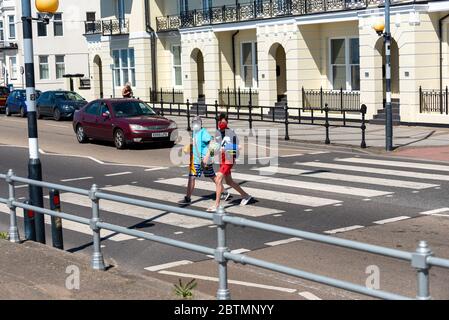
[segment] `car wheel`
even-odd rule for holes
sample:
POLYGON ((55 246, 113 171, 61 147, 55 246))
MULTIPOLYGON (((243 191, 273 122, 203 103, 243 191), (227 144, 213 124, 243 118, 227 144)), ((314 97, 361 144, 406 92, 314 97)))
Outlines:
POLYGON ((79 143, 86 143, 88 141, 88 137, 86 135, 84 131, 84 128, 80 125, 78 125, 76 131, 76 136, 79 143))
POLYGON ((26 113, 23 107, 21 107, 20 110, 20 115, 23 119, 24 118, 26 117, 26 113))
POLYGON ((114 143, 117 149, 124 149, 126 146, 126 139, 124 133, 121 129, 117 129, 114 133, 114 143))
POLYGON ((9 117, 10 115, 11 117, 11 113, 10 110, 8 106, 6 106, 5 109, 5 115, 9 117))
POLYGON ((60 121, 61 119, 61 113, 59 109, 57 108, 55 108, 53 113, 53 117, 55 121, 60 121))
POLYGON ((40 111, 40 109, 38 106, 36 109, 36 113, 37 119, 42 119, 42 115, 40 111))

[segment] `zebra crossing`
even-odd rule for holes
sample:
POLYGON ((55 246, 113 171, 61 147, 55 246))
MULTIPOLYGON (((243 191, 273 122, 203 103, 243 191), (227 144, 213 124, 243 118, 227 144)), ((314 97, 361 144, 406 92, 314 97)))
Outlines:
MULTIPOLYGON (((225 210, 230 214, 256 219, 274 218, 289 215, 294 215, 298 212, 313 212, 313 214, 330 213, 341 208, 346 203, 356 200, 374 200, 390 197, 401 190, 424 191, 441 188, 442 184, 449 180, 449 166, 422 162, 398 161, 359 157, 345 157, 322 161, 295 161, 291 163, 282 163, 278 166, 253 166, 245 168, 237 167, 233 177, 237 182, 244 182, 243 188, 259 202, 242 207, 235 202, 225 202, 225 210), (319 213, 311 209, 323 209, 319 213)), ((100 200, 101 216, 107 218, 110 214, 148 221, 162 226, 166 225, 177 229, 177 234, 182 234, 189 230, 212 226, 211 221, 106 200, 100 200)), ((184 197, 187 177, 182 176, 155 179, 153 172, 153 178, 142 186, 125 181, 121 184, 104 187, 102 191, 124 195, 150 201, 154 201, 174 205, 184 197)), ((203 210, 211 206, 214 201, 215 185, 210 180, 196 179, 196 192, 192 199, 191 208, 203 210)), ((62 206, 70 204, 74 208, 82 208, 88 212, 92 202, 86 197, 71 193, 61 193, 62 206)), ((88 235, 92 234, 89 227, 65 220, 62 226, 66 229, 88 235)), ((102 236, 112 241, 118 242, 137 239, 133 237, 114 234, 103 230, 102 236)), ((403 220, 411 216, 402 214, 397 216, 371 222, 379 225, 403 220)), ((331 234, 357 229, 363 226, 356 224, 323 232, 331 234)), ((4 205, 0 205, 0 212, 9 214, 9 209, 4 205)), ((426 214, 439 208, 423 210, 422 214, 426 214)), ((18 216, 23 218, 23 212, 18 209, 18 216)), ((233 190, 228 191, 233 195, 239 195, 233 190)), ((46 216, 46 223, 50 224, 50 218, 46 216)), ((285 243, 281 240, 268 243, 285 243)))

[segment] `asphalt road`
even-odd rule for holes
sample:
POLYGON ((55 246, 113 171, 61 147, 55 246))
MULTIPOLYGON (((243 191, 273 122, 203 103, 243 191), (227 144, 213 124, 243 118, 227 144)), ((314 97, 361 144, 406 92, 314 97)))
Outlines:
MULTIPOLYGON (((448 241, 445 232, 438 233, 435 226, 443 226, 448 219, 436 223, 434 218, 422 213, 447 207, 446 195, 449 188, 449 166, 431 162, 382 157, 312 145, 308 146, 282 143, 265 146, 256 140, 259 148, 246 153, 235 169, 234 178, 255 197, 255 202, 245 207, 239 206, 240 198, 236 193, 226 206, 229 213, 263 222, 319 233, 348 237, 392 247, 402 246, 414 248, 421 237, 426 237, 440 250, 437 254, 448 257, 449 251, 440 244, 448 241), (277 158, 267 158, 266 150, 269 156, 279 154, 277 158), (391 226, 400 228, 393 232, 391 226)), ((173 205, 182 198, 185 191, 187 168, 178 162, 179 145, 172 149, 157 146, 141 147, 120 151, 107 143, 77 144, 70 122, 40 120, 39 125, 44 180, 89 189, 94 182, 105 191, 173 205)), ((368 258, 358 253, 340 252, 331 246, 321 246, 280 235, 251 229, 228 226, 228 244, 231 249, 296 266, 302 265, 305 260, 311 263, 303 267, 315 272, 327 272, 331 276, 341 276, 357 282, 362 281, 368 258)), ((209 257, 164 245, 110 234, 103 236, 103 251, 108 263, 137 272, 175 281, 180 277, 216 276, 216 267, 209 257), (180 260, 188 264, 179 267, 180 260)), ((172 213, 148 210, 106 202, 101 202, 101 216, 105 221, 175 239, 212 247, 216 247, 216 230, 206 221, 189 218, 182 219, 172 213)), ((359 298, 353 294, 249 267, 240 267, 229 272, 233 278, 245 283, 232 285, 237 298, 263 298, 306 299, 317 297, 330 299, 359 298)), ((0 115, 0 173, 12 168, 19 176, 27 176, 26 120, 17 117, 9 118, 0 115)), ((79 254, 91 254, 92 242, 88 232, 74 225, 64 231, 65 250, 79 254)), ((66 193, 62 195, 62 211, 86 217, 90 216, 89 199, 66 193)), ((193 208, 204 209, 213 204, 214 188, 205 178, 198 180, 193 208)), ((384 264, 393 270, 386 283, 402 283, 395 273, 401 271, 396 263, 388 260, 384 264)), ((216 284, 213 280, 204 278, 200 287, 212 294, 216 284)), ((0 229, 8 230, 8 217, 0 205, 0 229)), ((449 297, 449 291, 439 282, 435 284, 438 297, 449 297)), ((24 200, 27 196, 27 186, 17 185, 17 196, 24 200)), ((413 292, 413 287, 400 285, 405 295, 413 292)), ((0 196, 6 196, 7 186, 0 182, 0 196)), ((447 280, 449 271, 443 271, 437 276, 447 280)), ((47 224, 47 243, 51 243, 50 231, 47 224)), ((245 143, 246 150, 253 144, 252 140, 245 143)), ((18 222, 23 235, 21 217, 18 222)))

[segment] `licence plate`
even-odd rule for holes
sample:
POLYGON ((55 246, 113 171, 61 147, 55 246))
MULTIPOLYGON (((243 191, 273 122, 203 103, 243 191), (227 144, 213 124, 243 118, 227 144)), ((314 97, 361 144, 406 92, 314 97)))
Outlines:
POLYGON ((169 133, 167 132, 158 132, 156 133, 152 133, 152 137, 154 138, 167 137, 168 137, 169 133))

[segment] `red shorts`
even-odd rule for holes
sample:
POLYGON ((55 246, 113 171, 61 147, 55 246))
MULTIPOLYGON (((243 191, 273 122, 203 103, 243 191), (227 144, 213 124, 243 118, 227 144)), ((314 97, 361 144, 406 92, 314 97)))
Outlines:
POLYGON ((233 166, 233 164, 221 163, 220 165, 219 172, 223 174, 224 176, 228 176, 231 175, 231 170, 233 166))

